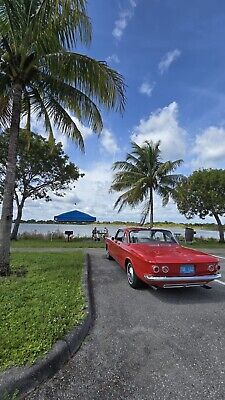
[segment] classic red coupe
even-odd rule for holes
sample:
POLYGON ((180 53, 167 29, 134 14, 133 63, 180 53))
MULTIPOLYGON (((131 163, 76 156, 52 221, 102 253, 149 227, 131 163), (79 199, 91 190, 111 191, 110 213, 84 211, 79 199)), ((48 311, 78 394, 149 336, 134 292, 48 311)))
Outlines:
POLYGON ((116 260, 122 268, 126 271, 128 283, 134 288, 138 288, 142 281, 154 287, 172 288, 196 286, 203 286, 212 281, 221 278, 220 270, 219 261, 216 257, 188 248, 181 246, 169 230, 154 228, 126 228, 124 229, 119 229, 114 237, 106 238, 105 242, 106 246, 107 258, 116 260))

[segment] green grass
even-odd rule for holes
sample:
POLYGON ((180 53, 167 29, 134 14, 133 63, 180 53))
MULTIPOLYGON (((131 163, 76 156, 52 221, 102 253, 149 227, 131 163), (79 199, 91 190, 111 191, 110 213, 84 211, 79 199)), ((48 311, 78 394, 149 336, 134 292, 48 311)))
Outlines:
POLYGON ((0 278, 0 357, 0 371, 9 367, 33 363, 39 357, 49 351, 56 340, 62 338, 68 331, 81 322, 84 317, 84 312, 85 302, 82 285, 83 257, 82 251, 71 254, 62 253, 58 254, 50 253, 40 254, 36 253, 28 254, 21 253, 12 255, 13 270, 24 268, 28 271, 24 277, 17 277, 13 275, 9 278, 0 278))
POLYGON ((225 249, 225 243, 219 243, 218 240, 210 239, 203 239, 205 240, 198 239, 200 240, 196 240, 191 243, 180 242, 181 245, 192 248, 218 248, 225 249))
POLYGON ((19 396, 18 391, 17 389, 14 393, 15 394, 8 395, 10 394, 6 394, 8 393, 6 391, 4 395, 3 393, 3 398, 0 400, 19 400, 19 396))
POLYGON ((77 238, 68 242, 64 240, 66 239, 55 239, 51 240, 35 238, 29 238, 27 239, 20 239, 16 241, 12 241, 11 245, 14 248, 59 248, 57 247, 64 248, 104 248, 105 244, 103 240, 99 241, 93 241, 92 239, 86 238, 77 238))
POLYGON ((211 238, 194 238, 193 242, 191 243, 189 242, 185 243, 184 237, 180 237, 178 240, 181 245, 184 246, 192 248, 221 248, 221 249, 225 248, 225 243, 221 243, 220 244, 219 239, 211 238))

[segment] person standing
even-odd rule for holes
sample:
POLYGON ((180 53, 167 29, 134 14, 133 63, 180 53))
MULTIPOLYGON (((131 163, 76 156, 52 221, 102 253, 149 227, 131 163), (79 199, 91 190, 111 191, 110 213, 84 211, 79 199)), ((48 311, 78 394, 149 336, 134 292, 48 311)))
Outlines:
POLYGON ((95 226, 94 229, 92 231, 92 240, 96 240, 97 233, 97 229, 95 226))
POLYGON ((108 237, 108 230, 106 226, 103 230, 103 235, 104 239, 106 237, 108 237))

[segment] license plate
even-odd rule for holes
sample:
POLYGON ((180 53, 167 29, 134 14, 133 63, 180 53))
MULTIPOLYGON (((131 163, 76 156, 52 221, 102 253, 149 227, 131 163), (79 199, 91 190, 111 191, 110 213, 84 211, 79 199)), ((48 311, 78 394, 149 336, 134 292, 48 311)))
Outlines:
POLYGON ((181 265, 180 268, 180 273, 183 274, 194 274, 195 270, 194 265, 188 264, 183 264, 185 265, 181 265))

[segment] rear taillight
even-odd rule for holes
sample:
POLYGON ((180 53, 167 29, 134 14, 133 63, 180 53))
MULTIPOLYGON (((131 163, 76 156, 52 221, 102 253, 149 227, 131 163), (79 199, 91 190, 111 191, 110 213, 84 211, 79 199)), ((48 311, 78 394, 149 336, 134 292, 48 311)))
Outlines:
POLYGON ((220 268, 221 267, 217 264, 209 264, 208 267, 208 271, 211 272, 218 271, 220 268))
POLYGON ((159 266, 155 265, 151 268, 153 268, 153 272, 155 273, 159 273, 159 269, 160 271, 159 266))
POLYGON ((164 273, 168 273, 169 271, 169 267, 165 265, 166 266, 162 266, 162 272, 164 273))

